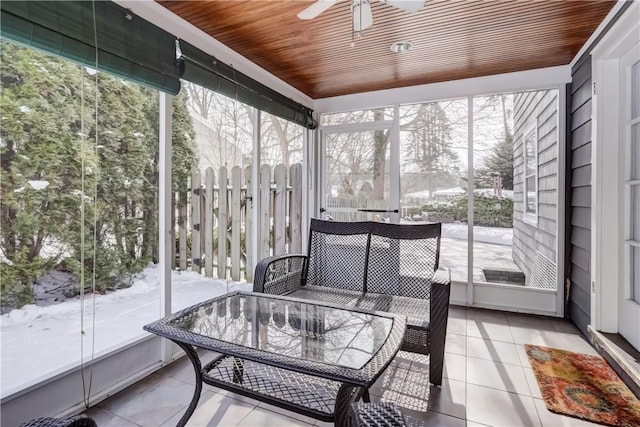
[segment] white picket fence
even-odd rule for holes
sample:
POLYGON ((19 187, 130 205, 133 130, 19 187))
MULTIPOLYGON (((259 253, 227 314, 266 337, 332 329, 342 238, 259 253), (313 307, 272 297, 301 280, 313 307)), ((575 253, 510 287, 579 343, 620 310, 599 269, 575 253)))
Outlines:
POLYGON ((174 268, 180 270, 192 269, 209 277, 226 278, 236 281, 252 281, 254 260, 250 249, 254 241, 258 241, 258 258, 287 253, 300 253, 302 249, 302 164, 294 164, 289 168, 281 163, 274 168, 268 165, 261 165, 257 189, 251 182, 251 168, 232 167, 230 171, 222 166, 216 173, 210 166, 202 174, 198 169, 193 172, 189 183, 183 186, 184 190, 177 192, 174 199, 175 213, 174 230, 176 239, 174 268), (258 238, 252 234, 252 219, 251 210, 260 207, 258 218, 258 238))

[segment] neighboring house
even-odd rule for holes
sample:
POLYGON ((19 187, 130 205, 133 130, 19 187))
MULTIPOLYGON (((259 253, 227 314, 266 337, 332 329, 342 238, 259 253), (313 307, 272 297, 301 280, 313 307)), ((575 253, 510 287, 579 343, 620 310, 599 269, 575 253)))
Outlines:
MULTIPOLYGON (((543 266, 554 271, 556 263, 558 200, 558 144, 559 138, 558 115, 558 89, 517 93, 514 100, 514 195, 513 258, 515 263, 525 274, 527 285, 533 285, 532 281, 540 272, 533 269, 543 266)), ((539 286, 556 288, 555 279, 551 278, 546 284, 537 282, 539 286)))
POLYGON ((192 119, 195 135, 195 139, 198 152, 199 169, 204 173, 207 167, 213 167, 216 172, 222 166, 226 165, 229 167, 246 164, 249 153, 245 153, 241 147, 230 141, 230 138, 225 138, 219 125, 217 130, 214 125, 208 121, 196 112, 190 109, 190 114, 192 119))

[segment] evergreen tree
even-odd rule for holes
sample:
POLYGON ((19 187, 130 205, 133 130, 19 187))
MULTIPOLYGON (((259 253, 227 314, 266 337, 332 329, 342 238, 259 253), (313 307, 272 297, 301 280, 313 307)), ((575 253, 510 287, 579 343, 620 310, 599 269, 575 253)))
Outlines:
POLYGON ((437 187, 454 182, 459 174, 459 159, 457 154, 452 148, 452 133, 451 124, 446 113, 438 103, 421 104, 410 126, 404 128, 410 132, 406 145, 407 157, 424 174, 425 186, 431 198, 432 193, 437 187))
MULTIPOLYGON (((65 61, 43 55, 32 50, 2 42, 0 53, 0 69, 2 89, 1 115, 2 119, 1 136, 1 241, 2 256, 6 260, 1 268, 2 304, 21 305, 32 301, 32 286, 36 279, 54 266, 70 250, 69 241, 75 231, 70 226, 78 216, 79 192, 81 171, 80 152, 82 147, 79 98, 80 68, 65 61)), ((90 151, 86 143, 84 148, 90 151)))
MULTIPOLYGON (((67 61, 8 43, 1 42, 2 119, 1 144, 2 193, 0 245, 4 262, 2 266, 2 306, 19 306, 31 302, 33 281, 63 261, 64 267, 75 273, 78 284, 84 269, 85 286, 89 286, 94 275, 99 290, 112 289, 127 285, 131 274, 141 270, 154 256, 157 246, 158 120, 158 93, 104 73, 97 74, 67 61), (95 103, 96 96, 98 108, 96 121, 95 103)), ((173 145, 173 182, 185 182, 194 164, 193 129, 183 96, 174 97, 173 145)))

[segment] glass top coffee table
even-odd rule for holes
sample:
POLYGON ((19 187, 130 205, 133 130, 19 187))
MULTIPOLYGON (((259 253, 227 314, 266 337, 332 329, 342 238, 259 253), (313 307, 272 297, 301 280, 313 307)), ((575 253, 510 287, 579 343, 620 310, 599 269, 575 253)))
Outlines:
POLYGON ((194 367, 196 376, 196 389, 190 404, 178 425, 185 425, 197 406, 203 383, 212 385, 263 401, 325 421, 332 421, 339 425, 346 425, 348 406, 373 384, 399 351, 406 327, 404 316, 333 306, 318 302, 250 292, 233 292, 195 305, 145 326, 145 330, 170 339, 186 352, 194 367), (219 353, 211 362, 202 367, 196 348, 206 349, 219 353))

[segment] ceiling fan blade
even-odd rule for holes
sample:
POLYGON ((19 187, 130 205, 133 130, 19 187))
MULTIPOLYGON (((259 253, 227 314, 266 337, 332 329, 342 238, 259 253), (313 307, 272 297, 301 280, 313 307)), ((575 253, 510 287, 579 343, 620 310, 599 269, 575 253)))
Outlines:
POLYGON ((394 7, 398 8, 410 13, 414 13, 420 10, 425 4, 425 0, 381 0, 382 2, 394 7))
POLYGON ((360 32, 365 30, 373 25, 373 18, 371 6, 368 0, 354 0, 352 4, 353 26, 353 30, 356 32, 360 32))
POLYGON ((308 20, 315 18, 328 9, 338 1, 336 0, 317 0, 316 2, 300 12, 296 15, 299 19, 308 20))

